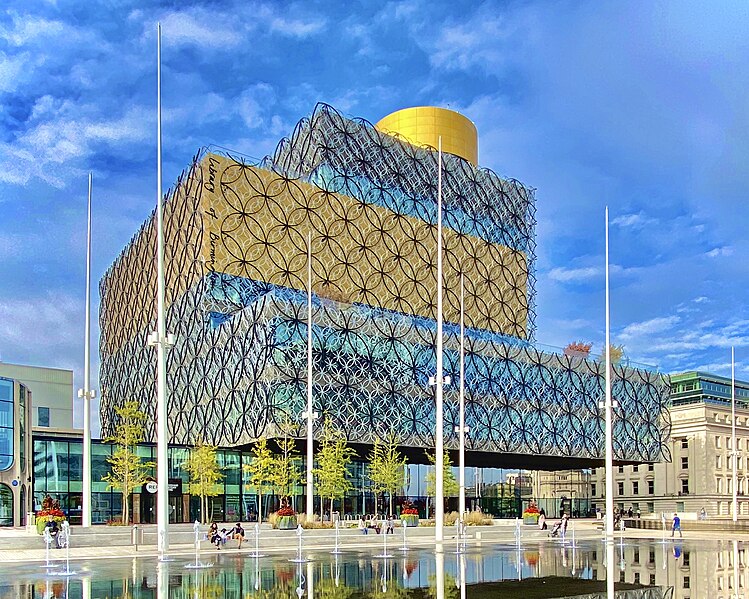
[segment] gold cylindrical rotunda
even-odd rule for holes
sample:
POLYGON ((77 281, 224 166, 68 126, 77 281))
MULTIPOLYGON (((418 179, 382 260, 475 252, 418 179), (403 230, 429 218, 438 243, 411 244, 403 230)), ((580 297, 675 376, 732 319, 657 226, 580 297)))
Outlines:
POLYGON ((375 127, 384 133, 397 134, 415 145, 426 145, 438 148, 438 138, 442 136, 442 150, 460 157, 470 162, 474 165, 478 165, 478 136, 476 127, 467 117, 453 110, 430 106, 419 106, 399 110, 386 116, 376 123, 375 127))

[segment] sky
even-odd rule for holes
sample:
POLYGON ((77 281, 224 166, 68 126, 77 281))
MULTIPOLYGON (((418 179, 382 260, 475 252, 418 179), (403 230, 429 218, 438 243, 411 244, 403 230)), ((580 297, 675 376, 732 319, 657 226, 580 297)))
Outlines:
MULTIPOLYGON (((624 345, 627 357, 670 373, 698 369, 730 377, 730 347, 736 346, 736 378, 749 380, 748 236, 749 142, 749 3, 724 1, 622 2, 605 0, 500 2, 409 0, 402 2, 104 1, 6 0, 0 16, 0 361, 74 369, 76 390, 83 379, 87 175, 93 172, 93 314, 98 315, 98 281, 156 204, 156 22, 162 22, 163 158, 165 188, 174 182, 199 148, 213 144, 261 159, 319 102, 328 102, 346 115, 375 122, 395 109, 433 104, 462 112, 478 126, 480 165, 537 189, 537 341, 560 348, 572 341, 592 342, 597 356, 604 342, 604 208, 610 207, 611 342, 624 345)), ((93 323, 93 386, 97 387, 99 326, 93 323)), ((77 404, 76 425, 83 421, 77 404)))

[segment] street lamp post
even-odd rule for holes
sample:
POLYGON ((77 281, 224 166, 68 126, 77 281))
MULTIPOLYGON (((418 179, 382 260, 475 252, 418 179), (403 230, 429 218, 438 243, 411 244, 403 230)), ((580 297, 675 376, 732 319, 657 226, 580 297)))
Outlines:
POLYGON ((602 407, 605 412, 605 486, 606 500, 605 529, 607 540, 612 541, 614 532, 613 501, 613 406, 611 394, 611 367, 610 344, 610 305, 609 272, 609 242, 608 219, 608 206, 605 210, 605 401, 602 407))
POLYGON ((307 440, 306 445, 306 514, 308 523, 313 520, 314 510, 313 500, 314 496, 313 467, 313 423, 318 414, 313 411, 312 350, 312 301, 311 230, 307 237, 307 405, 306 410, 301 416, 306 419, 307 440))
POLYGON ((466 507, 465 486, 465 436, 468 430, 465 424, 465 391, 464 378, 465 374, 464 353, 464 339, 465 335, 464 318, 464 275, 461 271, 460 278, 460 369, 459 414, 459 425, 455 429, 459 434, 459 517, 461 524, 465 516, 466 507))
POLYGON ((157 460, 157 517, 158 549, 163 559, 169 548, 168 473, 167 455, 168 451, 167 395, 166 384, 166 351, 174 345, 174 335, 166 333, 165 304, 164 242, 162 183, 162 139, 161 116, 161 27, 159 22, 157 26, 157 215, 156 223, 157 231, 157 330, 148 336, 148 345, 157 347, 157 408, 156 412, 157 460))
POLYGON ((441 550, 441 544, 443 540, 444 512, 444 440, 443 387, 444 383, 443 370, 443 288, 442 241, 442 142, 441 135, 438 139, 438 179, 437 202, 437 276, 436 321, 436 373, 433 381, 435 388, 436 423, 435 432, 435 541, 437 545, 437 551, 441 550))
POLYGON ((91 400, 96 397, 96 392, 90 388, 90 323, 91 301, 90 294, 91 272, 91 209, 92 187, 92 174, 89 172, 88 187, 87 233, 86 268, 85 336, 84 353, 84 374, 83 389, 78 390, 78 397, 83 398, 84 420, 83 449, 83 470, 82 525, 90 528, 92 521, 91 462, 91 400))

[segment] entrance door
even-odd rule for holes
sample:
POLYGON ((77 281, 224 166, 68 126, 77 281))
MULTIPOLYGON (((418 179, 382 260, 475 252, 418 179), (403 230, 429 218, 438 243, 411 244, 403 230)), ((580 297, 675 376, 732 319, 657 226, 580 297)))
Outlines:
POLYGON ((170 523, 179 523, 183 522, 183 500, 182 495, 170 494, 169 497, 169 519, 170 523))
POLYGON ((156 523, 156 494, 148 491, 144 484, 140 497, 140 507, 141 523, 148 524, 152 524, 156 523))

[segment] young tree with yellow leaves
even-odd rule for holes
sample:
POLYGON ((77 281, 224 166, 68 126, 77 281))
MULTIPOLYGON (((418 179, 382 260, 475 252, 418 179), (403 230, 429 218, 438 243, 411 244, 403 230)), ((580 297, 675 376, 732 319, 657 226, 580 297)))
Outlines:
POLYGON ((267 444, 267 439, 262 436, 254 445, 251 451, 252 459, 250 463, 243 466, 244 472, 248 475, 249 481, 249 486, 254 487, 258 495, 258 522, 262 522, 262 496, 264 491, 267 492, 272 489, 276 474, 276 461, 274 456, 267 444))
POLYGON ((343 434, 327 422, 323 428, 317 459, 318 467, 313 469, 313 473, 316 479, 316 489, 321 497, 330 498, 330 516, 332 522, 333 503, 335 498, 342 498, 352 486, 346 477, 348 468, 355 453, 353 449, 349 447, 343 434))
POLYGON ((201 513, 201 520, 204 524, 208 522, 209 517, 208 510, 208 498, 219 495, 221 490, 218 484, 223 478, 217 458, 216 447, 200 441, 191 452, 185 467, 186 471, 190 474, 189 493, 200 497, 201 513))
POLYGON ((398 452, 395 435, 390 434, 384 444, 380 439, 376 437, 372 452, 369 456, 369 477, 372 483, 372 488, 375 493, 387 492, 389 496, 389 515, 393 515, 393 494, 405 486, 405 469, 406 459, 398 452))
POLYGON ((111 472, 107 474, 101 479, 109 483, 107 487, 122 492, 122 524, 128 524, 130 519, 129 508, 129 498, 135 488, 144 484, 149 470, 154 467, 153 463, 143 461, 135 452, 136 445, 144 439, 144 426, 145 414, 139 410, 138 403, 134 401, 128 401, 122 407, 114 406, 117 417, 117 424, 114 434, 104 441, 116 444, 117 448, 107 460, 111 467, 111 472))

